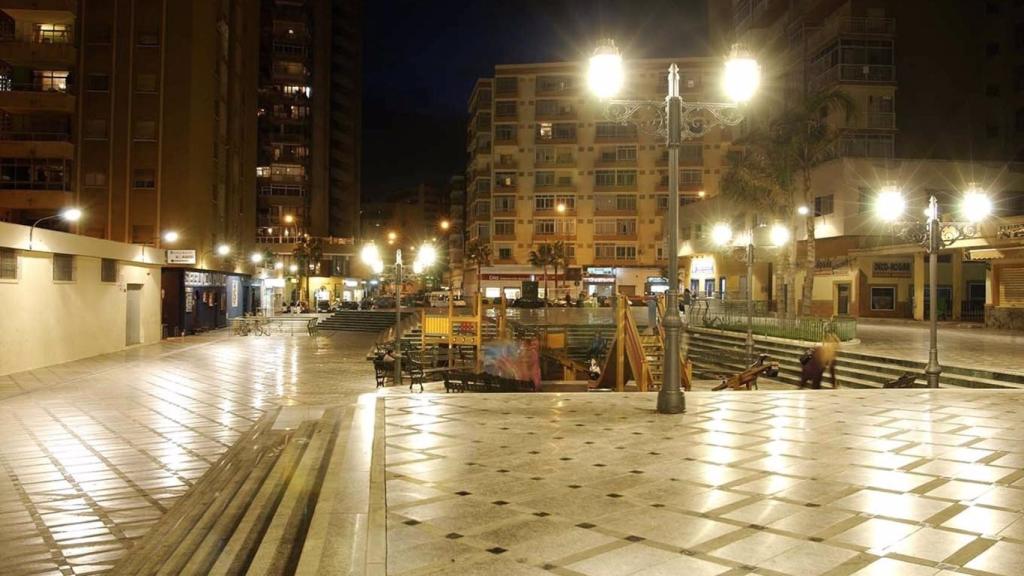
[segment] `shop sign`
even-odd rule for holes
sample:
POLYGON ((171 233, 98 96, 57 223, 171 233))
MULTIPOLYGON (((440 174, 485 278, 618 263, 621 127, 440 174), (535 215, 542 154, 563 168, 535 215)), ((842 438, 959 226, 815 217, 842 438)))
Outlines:
POLYGON ((616 269, 612 267, 588 267, 586 271, 586 276, 610 276, 614 277, 616 274, 616 269))
POLYGON ((998 228, 997 235, 998 239, 1024 239, 1024 223, 1019 223, 1015 224, 1011 224, 1003 225, 998 228))
POLYGON ((267 278, 263 280, 263 288, 285 288, 285 278, 267 278))
POLYGON ((615 277, 602 277, 604 276, 593 277, 589 276, 584 278, 584 282, 588 284, 615 284, 615 277))
POLYGON ((166 264, 189 264, 194 265, 196 262, 196 250, 166 250, 166 264))
POLYGON ((696 258, 691 261, 690 273, 691 277, 709 277, 714 275, 714 260, 711 258, 696 258))
POLYGON ((912 262, 908 261, 874 261, 872 268, 872 276, 875 278, 910 278, 912 274, 912 262))
POLYGON ((851 263, 851 259, 846 256, 838 256, 834 257, 817 258, 815 264, 815 275, 830 275, 838 272, 847 272, 851 263))
POLYGON ((647 277, 646 282, 649 284, 668 284, 668 279, 664 277, 647 277))
POLYGON ((185 286, 225 286, 225 275, 220 273, 216 273, 197 271, 186 271, 184 275, 184 280, 185 286))

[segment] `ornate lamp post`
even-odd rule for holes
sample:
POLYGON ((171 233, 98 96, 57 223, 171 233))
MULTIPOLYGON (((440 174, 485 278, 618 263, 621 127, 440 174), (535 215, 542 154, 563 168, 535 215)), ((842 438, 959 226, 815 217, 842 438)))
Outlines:
POLYGON ((715 125, 732 126, 739 124, 744 117, 738 107, 753 96, 760 82, 760 68, 755 60, 742 56, 736 46, 724 69, 723 86, 729 99, 727 103, 687 102, 680 97, 678 65, 672 63, 668 70, 668 90, 665 100, 615 99, 624 84, 625 76, 622 58, 613 41, 607 40, 598 46, 589 64, 588 83, 592 92, 606 103, 606 118, 622 123, 635 122, 647 129, 665 137, 668 153, 668 187, 669 191, 668 236, 669 251, 668 274, 670 282, 666 297, 664 368, 664 380, 658 395, 657 411, 661 413, 672 414, 685 411, 685 399, 680 388, 680 335, 682 324, 678 311, 678 228, 679 206, 679 149, 683 140, 701 137, 715 125))
POLYGON ((978 224, 991 214, 992 204, 986 193, 972 183, 963 195, 961 202, 961 221, 944 220, 940 217, 938 201, 934 195, 929 196, 928 207, 924 210, 924 220, 903 219, 907 203, 901 189, 893 185, 884 187, 876 198, 876 212, 880 219, 891 224, 895 234, 924 247, 929 257, 929 306, 930 328, 929 358, 925 371, 929 388, 938 388, 941 369, 938 359, 937 338, 937 282, 938 252, 962 239, 977 236, 978 224))

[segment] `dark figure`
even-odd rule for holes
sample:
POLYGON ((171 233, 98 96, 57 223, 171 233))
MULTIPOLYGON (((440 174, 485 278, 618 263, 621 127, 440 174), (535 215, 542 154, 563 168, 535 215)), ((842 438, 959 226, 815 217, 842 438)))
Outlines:
POLYGON ((692 302, 692 294, 689 288, 685 288, 682 297, 679 304, 680 311, 685 313, 686 309, 692 302))
POLYGON ((834 335, 828 335, 821 345, 807 351, 799 360, 803 363, 800 388, 821 389, 821 384, 826 370, 830 371, 833 389, 838 387, 835 372, 835 367, 838 348, 838 342, 834 335))

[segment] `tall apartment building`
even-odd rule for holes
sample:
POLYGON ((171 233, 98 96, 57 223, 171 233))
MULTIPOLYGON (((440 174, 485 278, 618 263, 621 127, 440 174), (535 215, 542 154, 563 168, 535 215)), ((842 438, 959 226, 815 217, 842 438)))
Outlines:
POLYGON ((231 263, 210 257, 216 243, 226 242, 242 253, 253 237, 255 166, 256 66, 251 56, 258 44, 256 0, 186 1, 44 0, 0 2, 0 120, 0 217, 24 224, 70 205, 80 206, 85 213, 76 231, 95 237, 160 246, 162 233, 173 230, 180 235, 175 247, 196 249, 200 264, 218 268, 231 263))
MULTIPOLYGON (((490 244, 493 264, 482 271, 482 291, 493 298, 502 292, 515 297, 523 280, 540 279, 540 271, 529 266, 529 253, 542 243, 564 242, 570 266, 558 275, 571 283, 563 290, 608 295, 616 284, 620 292, 642 294, 663 277, 667 265, 663 218, 668 206, 667 153, 662 135, 641 131, 636 124, 611 122, 606 114, 608 107, 586 91, 583 62, 496 66, 494 78, 478 80, 469 100, 467 187, 467 241, 490 244)), ((717 80, 722 61, 716 57, 627 61, 629 95, 657 101, 665 98, 668 66, 674 62, 680 66, 682 95, 689 100, 719 99, 717 80)), ((683 205, 715 194, 730 131, 713 129, 701 139, 685 143, 681 150, 680 185, 683 205)), ((476 291, 475 274, 465 275, 466 291, 476 291)))
POLYGON ((305 234, 321 237, 355 237, 359 232, 360 184, 361 37, 360 32, 361 3, 356 0, 261 0, 259 155, 257 167, 258 194, 257 241, 278 252, 290 253, 295 236, 305 234))

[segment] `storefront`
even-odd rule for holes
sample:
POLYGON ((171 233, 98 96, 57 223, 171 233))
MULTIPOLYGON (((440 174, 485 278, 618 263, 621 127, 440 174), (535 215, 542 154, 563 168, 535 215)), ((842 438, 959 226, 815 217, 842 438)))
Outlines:
POLYGON ((161 272, 162 296, 162 322, 169 335, 189 334, 226 327, 229 319, 252 311, 254 306, 249 293, 249 276, 192 269, 166 268, 161 272))
POLYGON ((578 269, 571 269, 567 272, 561 269, 557 275, 549 269, 546 278, 546 286, 543 272, 529 266, 507 265, 483 267, 480 277, 483 297, 488 299, 499 298, 503 295, 509 300, 517 299, 523 296, 523 282, 533 281, 538 283, 539 297, 553 299, 564 298, 566 292, 575 298, 580 288, 578 269), (573 280, 574 271, 577 277, 573 280))
POLYGON ((725 292, 725 281, 724 276, 720 284, 716 276, 717 267, 715 257, 710 255, 698 255, 692 257, 690 261, 688 286, 694 298, 702 297, 711 298, 717 294, 725 292))

